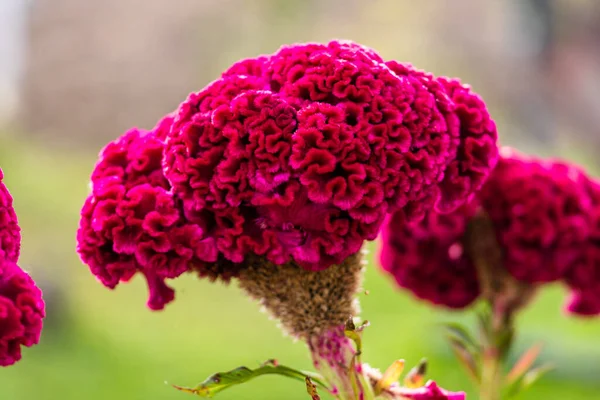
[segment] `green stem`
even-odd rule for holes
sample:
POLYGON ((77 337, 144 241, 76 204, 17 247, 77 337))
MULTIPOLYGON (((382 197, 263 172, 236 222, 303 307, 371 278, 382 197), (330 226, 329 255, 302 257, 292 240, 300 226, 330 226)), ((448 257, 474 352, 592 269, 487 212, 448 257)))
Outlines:
POLYGON ((503 368, 505 360, 511 349, 514 335, 513 315, 514 308, 501 301, 497 301, 490 304, 490 308, 482 313, 480 318, 482 337, 481 371, 480 392, 480 400, 500 400, 502 397, 502 392, 505 379, 503 368))
POLYGON ((480 400, 500 400, 501 398, 502 377, 501 358, 500 360, 498 349, 494 348, 484 349, 484 352, 482 362, 481 380, 480 389, 480 400))
POLYGON ((331 393, 337 400, 373 400, 375 396, 369 382, 363 375, 359 355, 353 345, 353 341, 346 336, 343 325, 331 329, 321 334, 309 338, 308 342, 314 365, 330 388, 331 393))

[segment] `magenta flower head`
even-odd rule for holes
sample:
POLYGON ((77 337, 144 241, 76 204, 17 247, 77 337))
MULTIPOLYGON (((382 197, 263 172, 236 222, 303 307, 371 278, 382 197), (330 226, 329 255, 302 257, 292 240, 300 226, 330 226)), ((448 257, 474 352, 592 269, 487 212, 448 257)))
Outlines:
POLYGON ((194 270, 210 275, 211 269, 206 264, 217 261, 217 253, 213 238, 206 235, 209 223, 197 218, 193 225, 183 218, 181 203, 172 195, 168 181, 164 177, 161 166, 163 150, 162 138, 172 119, 168 117, 159 123, 155 129, 149 132, 133 129, 109 145, 101 152, 99 161, 92 174, 92 190, 84 205, 78 235, 78 251, 84 263, 88 264, 93 274, 107 287, 114 288, 120 281, 127 281, 139 272, 146 278, 150 292, 148 307, 157 311, 174 298, 174 291, 165 284, 165 280, 175 278, 187 271, 194 270))
POLYGON ((456 208, 477 188, 496 159, 496 130, 482 102, 466 88, 453 81, 442 81, 392 68, 371 50, 352 43, 335 41, 326 45, 312 44, 285 46, 273 55, 239 62, 203 90, 193 94, 180 106, 167 139, 165 154, 165 174, 177 196, 182 198, 186 217, 193 221, 196 216, 213 215, 217 247, 230 261, 241 262, 248 253, 261 256, 278 265, 292 260, 308 270, 321 270, 340 262, 358 251, 364 241, 375 239, 386 212, 401 210, 411 219, 420 218, 428 205, 437 204, 441 209, 456 208))
POLYGON ((21 359, 21 346, 29 347, 38 343, 40 338, 42 327, 42 320, 45 316, 45 310, 41 292, 29 275, 22 270, 16 265, 19 255, 21 237, 17 217, 13 208, 13 201, 11 196, 3 182, 3 173, 0 169, 0 366, 10 366, 21 359))
POLYGON ((275 316, 290 334, 309 343, 315 365, 328 369, 341 398, 357 398, 348 368, 356 353, 344 332, 348 318, 358 314, 355 296, 360 289, 363 265, 360 249, 365 240, 375 240, 387 214, 396 212, 411 223, 423 218, 428 209, 449 212, 464 206, 497 161, 496 129, 481 99, 458 81, 435 77, 406 65, 384 61, 372 50, 350 42, 333 41, 327 44, 300 44, 282 47, 276 53, 235 63, 215 81, 191 95, 150 133, 133 129, 104 149, 92 176, 92 191, 83 208, 77 246, 82 259, 105 285, 112 288, 139 272, 147 278, 150 289, 149 307, 159 310, 175 296, 164 282, 192 269, 209 276, 238 277, 242 288, 275 316))
POLYGON ((476 208, 472 203, 448 214, 429 212, 421 222, 407 222, 402 212, 390 216, 382 231, 381 262, 384 269, 393 275, 398 285, 413 292, 418 298, 451 308, 464 308, 473 302, 480 294, 480 287, 476 270, 471 260, 465 255, 464 238, 469 218, 475 214, 476 208))
POLYGON ((45 310, 41 292, 29 275, 12 262, 5 260, 0 263, 0 366, 10 366, 21 359, 21 346, 29 347, 39 343, 42 327, 42 321, 45 316, 45 310))
POLYGON ((15 211, 13 207, 13 200, 9 192, 3 182, 3 173, 0 168, 0 261, 7 260, 10 262, 15 262, 18 260, 21 240, 20 229, 15 211))
POLYGON ((434 303, 456 308, 465 307, 477 298, 480 288, 488 285, 487 278, 506 274, 517 281, 529 286, 563 279, 580 260, 583 248, 588 239, 591 202, 580 177, 581 172, 574 167, 560 162, 547 162, 525 157, 507 150, 472 203, 446 215, 432 212, 422 221, 408 224, 400 215, 391 217, 384 228, 381 260, 383 268, 394 276, 399 285, 412 291, 419 297, 434 303), (469 234, 483 214, 491 226, 490 237, 469 234), (498 251, 479 255, 478 250, 489 241, 498 251), (495 267, 484 276, 479 266, 480 257, 487 258, 484 263, 495 267))

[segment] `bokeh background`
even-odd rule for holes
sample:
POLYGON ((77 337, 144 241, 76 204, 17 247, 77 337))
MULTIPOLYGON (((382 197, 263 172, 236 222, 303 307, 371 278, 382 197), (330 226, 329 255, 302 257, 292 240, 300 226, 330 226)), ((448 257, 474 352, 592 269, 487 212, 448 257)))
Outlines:
MULTIPOLYGON (((597 155, 600 145, 600 3, 596 0, 431 1, 391 0, 168 0, 0 0, 0 167, 4 170, 23 228, 22 264, 44 289, 48 317, 40 346, 25 350, 22 362, 0 371, 0 400, 140 399, 190 399, 164 382, 192 386, 213 372, 257 364, 271 357, 294 367, 311 368, 304 346, 283 336, 273 322, 233 284, 227 287, 184 277, 175 282, 178 298, 162 312, 153 313, 145 308, 146 290, 140 278, 111 292, 97 282, 74 253, 79 210, 88 191, 88 178, 100 147, 133 125, 150 129, 160 116, 174 109, 190 91, 199 90, 228 65, 241 58, 275 51, 281 44, 304 41, 327 41, 333 38, 351 39, 377 49, 384 58, 411 62, 438 75, 459 76, 482 94, 499 126, 502 143, 531 153, 568 157, 598 175, 597 155)), ((412 365, 425 355, 430 361, 430 375, 449 389, 466 389, 474 400, 477 396, 444 343, 436 323, 458 319, 472 326, 474 316, 438 312, 395 289, 371 260, 365 286, 371 294, 361 296, 363 316, 373 324, 365 334, 365 360, 383 369, 400 356, 412 365)), ((546 344, 542 359, 555 361, 557 369, 519 399, 600 399, 600 321, 567 318, 562 311, 564 289, 550 286, 519 319, 518 351, 539 340, 546 344)), ((290 400, 307 398, 303 384, 276 377, 265 377, 218 395, 220 399, 290 400)))

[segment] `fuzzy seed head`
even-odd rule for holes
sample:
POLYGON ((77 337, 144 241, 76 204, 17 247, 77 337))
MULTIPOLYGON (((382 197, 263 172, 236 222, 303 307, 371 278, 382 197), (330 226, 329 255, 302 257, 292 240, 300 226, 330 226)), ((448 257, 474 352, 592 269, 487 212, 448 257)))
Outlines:
POLYGON ((241 288, 251 297, 257 300, 275 318, 279 321, 285 331, 296 338, 305 339, 318 335, 334 327, 341 326, 351 317, 358 314, 358 302, 354 296, 361 290, 363 266, 361 251, 339 263, 325 270, 316 272, 303 269, 293 261, 282 265, 276 265, 260 257, 250 257, 244 270, 240 272, 239 280, 241 288))

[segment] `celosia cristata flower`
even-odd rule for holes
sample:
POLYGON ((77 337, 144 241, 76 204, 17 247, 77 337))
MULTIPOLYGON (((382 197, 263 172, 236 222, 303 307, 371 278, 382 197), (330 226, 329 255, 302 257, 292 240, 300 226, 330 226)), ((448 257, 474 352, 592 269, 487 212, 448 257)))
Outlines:
POLYGON ((167 140, 165 152, 165 174, 175 194, 183 199, 185 214, 210 213, 215 216, 215 235, 219 251, 232 261, 241 262, 248 253, 261 256, 278 265, 292 260, 308 270, 320 270, 339 263, 358 251, 364 241, 374 239, 386 213, 402 209, 409 219, 420 219, 426 207, 435 205, 444 210, 459 207, 478 186, 496 160, 496 130, 481 100, 455 81, 434 79, 418 71, 396 68, 399 64, 385 63, 371 50, 352 43, 335 41, 326 45, 312 44, 285 46, 273 55, 239 62, 200 92, 191 94, 177 112, 167 140))
POLYGON ((18 224, 17 217, 13 207, 13 200, 4 183, 2 182, 4 177, 1 168, 0 170, 0 262, 7 260, 11 262, 17 262, 19 255, 20 243, 21 239, 20 232, 20 228, 18 224))
POLYGON ((218 256, 213 238, 207 235, 211 223, 196 216, 193 224, 184 218, 179 201, 172 195, 168 181, 164 177, 161 166, 163 150, 161 137, 169 126, 171 117, 167 117, 152 131, 146 132, 133 128, 104 149, 92 174, 92 191, 84 204, 78 235, 78 251, 82 259, 105 286, 113 288, 121 281, 128 281, 138 272, 144 275, 148 283, 150 293, 148 305, 151 309, 161 309, 174 298, 174 291, 165 284, 165 280, 175 278, 187 271, 196 270, 208 276, 214 269, 208 268, 207 263, 215 263, 218 256))
POLYGON ((12 262, 6 260, 0 263, 0 366, 10 366, 21 359, 21 346, 29 347, 39 343, 42 327, 42 321, 45 316, 44 304, 41 292, 29 275, 12 262))
POLYGON ((563 279, 572 267, 578 264, 584 246, 588 239, 591 204, 590 198, 579 176, 581 172, 576 168, 560 162, 547 162, 521 156, 507 150, 471 205, 462 207, 453 213, 444 215, 432 211, 423 221, 408 224, 399 216, 390 218, 384 229, 384 239, 381 260, 384 269, 392 274, 400 285, 414 292, 417 296, 437 304, 459 308, 466 306, 478 297, 478 276, 473 257, 468 251, 467 230, 476 215, 483 212, 489 220, 493 228, 494 239, 501 251, 501 267, 518 281, 533 285, 563 279))
POLYGON ((480 290, 476 270, 470 259, 466 256, 463 241, 469 218, 475 213, 475 207, 470 205, 448 214, 429 212, 421 222, 408 222, 401 212, 390 217, 383 229, 382 238, 384 244, 381 249, 381 262, 384 269, 393 275, 398 285, 411 291, 419 298, 452 308, 463 308, 472 303, 479 296, 480 290))
POLYGON ((151 293, 149 306, 160 309, 174 294, 163 282, 193 268, 205 274, 239 276, 242 288, 252 297, 259 299, 292 335, 308 342, 316 365, 327 369, 335 394, 344 399, 357 398, 348 367, 355 360, 353 344, 344 335, 344 321, 357 314, 354 298, 360 287, 362 266, 360 249, 365 240, 375 239, 387 213, 398 212, 408 221, 418 221, 429 208, 447 212, 464 205, 497 160, 496 129, 480 98, 456 80, 438 79, 407 65, 384 61, 372 50, 350 42, 333 41, 328 44, 301 44, 283 47, 274 54, 240 61, 199 92, 192 93, 170 117, 149 133, 132 130, 105 149, 92 177, 92 193, 84 206, 78 240, 81 257, 106 286, 112 287, 139 272, 148 278, 151 293), (342 366, 323 361, 340 356, 342 366), (332 356, 330 346, 340 348, 332 356))
POLYGON ((17 218, 13 206, 13 200, 8 190, 2 181, 4 176, 0 169, 0 366, 10 366, 21 359, 21 346, 31 346, 38 343, 42 328, 42 319, 46 316, 41 292, 29 275, 22 270, 16 265, 19 255, 21 236, 17 218))

